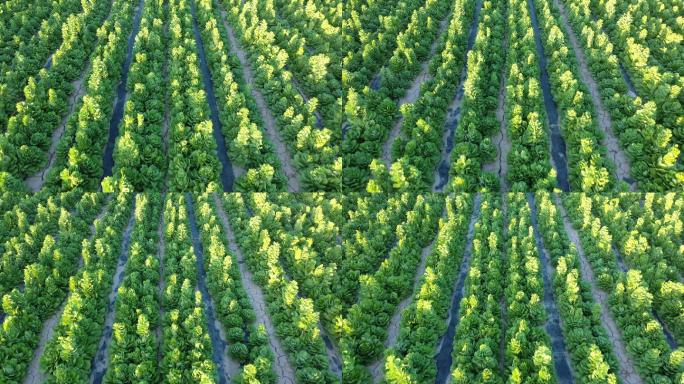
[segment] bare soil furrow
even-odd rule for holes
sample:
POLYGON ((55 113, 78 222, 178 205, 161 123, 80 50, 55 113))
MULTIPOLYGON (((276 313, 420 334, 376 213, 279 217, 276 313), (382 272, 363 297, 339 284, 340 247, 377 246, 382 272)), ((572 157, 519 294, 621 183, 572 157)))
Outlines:
POLYGON ((86 90, 84 84, 87 76, 90 72, 90 62, 79 78, 71 83, 74 90, 67 100, 68 106, 67 111, 57 129, 53 133, 51 137, 51 143, 47 154, 48 162, 43 168, 27 178, 24 182, 30 190, 35 193, 41 189, 45 181, 45 178, 56 162, 56 152, 59 144, 64 134, 69 117, 73 114, 77 105, 77 101, 83 97, 86 90))
POLYGON ((144 0, 140 0, 136 9, 131 32, 128 38, 126 56, 121 68, 121 77, 116 89, 116 94, 109 126, 108 134, 108 138, 104 148, 103 157, 103 177, 112 176, 114 164, 114 149, 116 141, 119 135, 119 125, 123 117, 125 110, 125 106, 128 94, 127 86, 128 78, 132 61, 136 37, 139 31, 143 12, 144 0))
POLYGON ((207 323, 207 329, 212 345, 212 357, 218 371, 218 384, 226 384, 232 381, 241 371, 241 366, 239 362, 229 357, 227 353, 228 346, 226 334, 224 327, 221 321, 217 318, 215 310, 216 306, 207 285, 207 277, 204 260, 204 250, 201 242, 192 199, 190 194, 186 193, 185 198, 186 202, 188 219, 196 262, 198 281, 197 287, 201 295, 204 306, 204 313, 207 323))
POLYGON ((542 277, 544 292, 543 299, 547 317, 545 327, 546 333, 550 336, 552 352, 556 374, 557 382, 571 384, 575 382, 573 370, 563 332, 563 320, 560 316, 555 300, 555 293, 553 287, 553 276, 555 276, 555 269, 550 259, 548 251, 540 233, 537 220, 537 212, 534 194, 528 192, 527 197, 536 246, 539 255, 540 265, 540 270, 542 277))
MULTIPOLYGON (((492 163, 483 165, 483 171, 493 172, 498 175, 500 188, 500 193, 504 195, 509 191, 508 180, 508 156, 512 146, 510 137, 508 135, 508 126, 505 113, 506 99, 506 85, 508 73, 507 72, 508 65, 504 64, 502 69, 499 89, 498 102, 496 116, 500 126, 499 130, 495 136, 494 141, 498 148, 495 160, 492 163)), ((503 52, 508 52, 509 38, 508 29, 506 26, 505 37, 502 46, 503 52)))

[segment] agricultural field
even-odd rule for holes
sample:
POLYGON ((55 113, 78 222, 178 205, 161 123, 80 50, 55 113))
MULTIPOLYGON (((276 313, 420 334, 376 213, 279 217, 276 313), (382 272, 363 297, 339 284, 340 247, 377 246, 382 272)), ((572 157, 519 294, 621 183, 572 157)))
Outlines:
POLYGON ((684 5, 674 0, 93 0, 9 0, 0 5, 0 188, 4 191, 81 191, 372 192, 582 191, 588 193, 630 191, 665 192, 684 188, 684 5))
POLYGON ((684 30, 684 3, 676 0, 4 0, 0 6, 0 384, 236 383, 240 384, 684 384, 684 30))
POLYGON ((119 190, 142 191, 340 191, 342 161, 339 155, 342 96, 341 79, 342 1, 262 0, 12 0, 0 4, 0 187, 3 191, 48 190, 58 193, 76 190, 109 192, 119 190))
POLYGON ((343 188, 348 191, 419 192, 533 191, 547 190, 595 192, 680 190, 684 187, 684 160, 681 153, 684 142, 684 3, 668 0, 349 0, 344 24, 346 43, 351 49, 345 56, 342 81, 345 96, 342 132, 343 188))
POLYGON ((250 193, 67 193, 3 196, 0 226, 0 322, 0 383, 14 383, 552 383, 681 383, 684 378, 684 245, 684 194, 508 193, 402 194, 250 193))

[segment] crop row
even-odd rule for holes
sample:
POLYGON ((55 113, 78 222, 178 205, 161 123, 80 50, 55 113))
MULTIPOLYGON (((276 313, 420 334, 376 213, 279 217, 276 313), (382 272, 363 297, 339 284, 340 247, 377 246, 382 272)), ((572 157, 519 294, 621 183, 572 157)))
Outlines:
MULTIPOLYGON (((37 6, 35 14, 31 12, 26 16, 27 25, 32 24, 29 20, 40 23, 40 29, 27 38, 19 40, 14 40, 17 36, 7 36, 7 40, 3 40, 3 46, 15 55, 10 61, 0 61, 0 127, 6 126, 9 114, 20 97, 22 89, 29 83, 29 77, 34 75, 44 66, 50 55, 61 44, 62 36, 59 32, 63 25, 68 25, 79 18, 76 14, 81 13, 88 14, 98 3, 89 3, 84 7, 79 1, 71 0, 67 1, 41 1, 43 6, 37 6), (4 41, 18 41, 16 45, 4 45, 4 41), (43 15, 48 16, 42 21, 43 15)), ((106 3, 106 0, 101 0, 100 3, 106 3)), ((4 128, 0 132, 5 132, 4 128)))
POLYGON ((34 172, 47 161, 47 151, 50 145, 50 136, 63 119, 68 109, 67 99, 74 92, 73 83, 86 68, 90 55, 93 51, 98 39, 97 31, 113 7, 111 1, 99 1, 94 3, 83 12, 68 18, 62 30, 61 44, 52 57, 52 64, 49 70, 41 71, 40 75, 31 77, 27 81, 27 86, 24 90, 24 99, 16 104, 12 116, 8 119, 6 132, 0 140, 1 168, 19 178, 23 178, 34 172))
POLYGON ((665 339, 662 327, 653 316, 653 304, 652 295, 638 270, 621 270, 613 244, 613 237, 601 218, 591 214, 597 203, 585 194, 572 194, 563 198, 563 204, 569 207, 569 216, 575 227, 579 229, 581 244, 595 274, 599 285, 608 295, 610 310, 621 332, 621 338, 627 346, 627 351, 634 362, 638 373, 646 380, 666 383, 675 382, 681 374, 681 356, 671 351, 665 339))
POLYGON ((393 348, 386 350, 383 365, 387 382, 397 382, 404 379, 414 382, 423 382, 434 381, 436 370, 431 357, 440 337, 446 331, 452 294, 456 287, 455 282, 459 275, 459 269, 466 251, 466 238, 470 213, 473 208, 473 199, 466 195, 459 195, 446 199, 446 217, 440 221, 436 242, 426 260, 425 274, 421 276, 419 285, 413 294, 412 302, 402 313, 401 326, 396 344, 393 348))
POLYGON ((54 235, 46 234, 41 237, 35 232, 36 242, 40 242, 40 249, 35 252, 35 258, 24 268, 22 289, 14 289, 3 296, 3 311, 7 316, 4 320, 0 338, 1 342, 0 355, 3 361, 3 369, 0 373, 0 377, 4 383, 21 383, 34 354, 34 349, 38 347, 43 322, 55 312, 65 299, 70 285, 70 280, 75 274, 80 262, 82 245, 89 233, 102 225, 106 225, 106 221, 89 229, 87 224, 93 220, 104 200, 103 195, 89 194, 84 196, 75 207, 77 215, 71 216, 64 210, 51 214, 59 218, 58 230, 54 235))
POLYGON ((270 108, 277 119, 277 125, 293 157, 294 162, 300 172, 300 178, 305 190, 316 188, 328 190, 336 190, 340 188, 341 161, 338 157, 335 131, 328 127, 320 129, 314 128, 316 121, 314 113, 316 107, 315 103, 305 102, 294 86, 292 74, 286 67, 288 58, 287 52, 278 45, 275 33, 268 29, 268 22, 262 14, 274 11, 262 8, 270 6, 261 2, 248 1, 243 4, 237 0, 226 0, 221 4, 227 12, 227 18, 235 33, 249 54, 250 63, 256 74, 256 86, 263 91, 270 108))

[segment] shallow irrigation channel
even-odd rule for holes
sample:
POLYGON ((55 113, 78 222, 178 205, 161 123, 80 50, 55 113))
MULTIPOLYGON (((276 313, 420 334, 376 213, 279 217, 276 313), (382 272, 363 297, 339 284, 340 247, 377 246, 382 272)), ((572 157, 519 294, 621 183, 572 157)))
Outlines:
POLYGON ((566 150, 566 143, 561 133, 557 105, 552 95, 548 71, 548 64, 541 38, 541 33, 533 0, 527 0, 534 33, 534 37, 540 72, 540 83, 542 90, 544 103, 550 131, 551 147, 551 158, 557 173, 557 181, 559 188, 563 191, 568 192, 570 188, 568 178, 568 174, 566 150))
POLYGON ((44 322, 43 328, 39 337, 39 342, 28 368, 27 374, 23 380, 23 384, 38 384, 43 383, 47 380, 47 376, 40 368, 40 361, 49 340, 53 337, 54 331, 62 315, 68 300, 64 300, 58 310, 44 322))
MULTIPOLYGON (((287 179, 288 186, 288 192, 300 192, 301 188, 298 174, 286 145, 276 125, 276 119, 267 104, 262 93, 254 86, 250 87, 251 94, 256 103, 258 109, 264 123, 264 130, 270 141, 274 146, 274 149, 282 167, 287 179)), ((229 40, 229 48, 237 57, 241 65, 244 78, 247 84, 252 84, 257 85, 246 53, 239 43, 232 28, 226 19, 226 12, 222 8, 221 15, 223 24, 227 32, 229 40)))
POLYGON ((53 60, 54 54, 53 52, 48 58, 43 68, 47 70, 50 70, 53 64, 53 60))
POLYGON ((462 107, 462 103, 464 95, 464 87, 468 71, 467 59, 468 55, 472 49, 479 29, 479 16, 482 6, 483 0, 478 0, 476 4, 471 27, 469 33, 465 55, 466 59, 463 67, 455 97, 448 109, 442 143, 441 159, 434 176, 435 182, 433 189, 434 192, 442 192, 448 181, 451 162, 451 153, 453 149, 455 132, 461 117, 462 107))
MULTIPOLYGON (((26 186, 34 193, 40 190, 45 182, 45 178, 56 162, 56 152, 59 144, 63 137, 69 117, 73 114, 78 104, 77 101, 81 99, 84 95, 86 90, 86 81, 91 71, 92 63, 91 57, 81 72, 80 77, 72 81, 71 84, 74 90, 69 96, 67 100, 67 113, 63 116, 59 126, 53 132, 51 138, 51 144, 47 153, 47 164, 25 180, 26 186)), ((53 64, 54 53, 49 58, 45 65, 45 69, 50 69, 53 64)), ((113 8, 110 4, 108 16, 102 20, 101 26, 111 18, 113 8)), ((89 55, 92 56, 95 49, 93 46, 93 52, 89 55)))
MULTIPOLYGON (((652 308, 652 314, 657 322, 660 324, 663 334, 668 345, 672 350, 678 349, 678 344, 676 340, 672 334, 669 330, 666 323, 663 322, 663 321, 654 308, 652 308)), ((617 264, 620 269, 623 273, 627 273, 628 268, 621 253, 614 242, 611 247, 616 258, 617 264)))
POLYGON ((275 356, 275 366, 273 367, 278 377, 277 384, 295 384, 295 373, 293 368, 277 335, 276 330, 267 311, 268 306, 265 301, 263 293, 261 289, 254 281, 252 274, 245 265, 245 258, 240 248, 238 247, 235 235, 226 215, 223 205, 219 196, 215 194, 213 196, 217 213, 220 219, 227 237, 229 248, 237 258, 237 262, 243 285, 255 312, 257 322, 263 324, 269 337, 269 342, 272 350, 275 356))
POLYGON ((341 140, 344 141, 346 137, 347 132, 349 128, 349 123, 345 121, 341 126, 341 140))
POLYGON ((319 320, 319 326, 321 337, 323 340, 326 348, 329 361, 329 366, 332 371, 337 375, 340 380, 342 379, 342 373, 343 365, 341 356, 337 350, 334 344, 326 332, 319 320))
POLYGON ((217 147, 217 156, 222 166, 220 177, 224 192, 232 192, 233 186, 235 175, 230 159, 228 157, 225 139, 222 133, 222 129, 214 90, 213 82, 206 58, 205 51, 201 35, 197 21, 195 0, 190 1, 193 27, 193 31, 196 43, 202 79, 207 101, 210 108, 210 112, 214 137, 217 147))
POLYGON ((101 384, 109 364, 108 354, 111 341, 115 316, 115 305, 118 294, 118 290, 123 280, 125 272, 125 268, 128 258, 132 232, 135 222, 135 200, 134 200, 132 213, 123 235, 119 258, 117 264, 108 300, 104 327, 102 333, 98 346, 96 354, 93 359, 91 366, 92 368, 90 378, 90 383, 95 384, 101 384))
MULTIPOLYGON (((420 97, 421 84, 432 79, 429 70, 429 66, 430 58, 435 55, 438 46, 440 41, 440 37, 444 34, 448 27, 453 14, 453 12, 449 12, 449 14, 440 21, 440 25, 437 33, 433 40, 428 54, 421 64, 421 71, 413 80, 409 88, 401 99, 396 103, 400 107, 405 104, 413 103, 420 97)), ((388 139, 383 143, 382 152, 382 159, 388 171, 391 168, 392 158, 391 152, 393 144, 400 135, 403 122, 403 115, 394 125, 389 133, 388 139)), ((379 89, 382 79, 380 73, 373 78, 370 88, 379 89)))
POLYGON ((631 79, 631 78, 622 63, 621 61, 619 64, 620 71, 625 82, 628 88, 628 93, 630 97, 635 98, 637 97, 637 93, 634 84, 631 79))
POLYGON ((201 294, 204 307, 204 312, 207 322, 207 328, 212 344, 212 357, 218 371, 218 384, 226 384, 230 382, 232 378, 237 376, 241 370, 240 363, 229 358, 227 354, 227 340, 224 328, 220 321, 216 318, 214 301, 207 288, 206 279, 206 272, 204 264, 204 251, 200 239, 191 195, 187 192, 185 196, 187 210, 187 214, 196 261, 196 265, 198 276, 198 288, 201 294))
POLYGON ((605 329, 610 340, 619 365, 619 370, 617 373, 621 381, 626 384, 642 384, 643 382, 641 378, 638 374, 635 366, 627 351, 626 347, 622 340, 621 332, 617 326, 608 307, 608 295, 598 287, 595 276, 581 244, 579 235, 570 222, 566 211, 558 195, 555 195, 555 202, 561 214, 565 231, 576 248, 580 265, 581 279, 589 282, 591 292, 595 302, 599 304, 601 326, 605 329))
POLYGON ((460 304, 464 294, 464 285, 470 268, 474 235, 475 224, 480 215, 481 203, 482 196, 478 192, 475 196, 473 204, 473 210, 470 219, 465 248, 458 275, 454 283, 453 294, 447 320, 447 328, 439 343, 435 357, 435 362, 437 369, 436 379, 435 384, 444 384, 450 375, 452 362, 452 354, 456 330, 460 317, 460 304))
POLYGON ((587 61, 582 48, 578 41, 577 37, 568 20, 567 12, 565 7, 560 0, 553 0, 554 4, 559 11, 560 15, 560 22, 568 37, 579 65, 579 73, 583 82, 587 85, 598 119, 598 124, 604 134, 603 144, 605 145, 612 160, 616 167, 617 178, 626 182, 630 187, 631 192, 636 190, 636 181, 630 176, 631 168, 629 162, 616 137, 613 131, 613 122, 602 100, 596 81, 593 76, 588 67, 587 61))
POLYGON ((555 302, 552 278, 554 275, 554 268, 540 234, 537 219, 537 212, 535 201, 534 194, 528 192, 526 195, 530 210, 531 222, 533 229, 536 246, 541 262, 540 269, 542 274, 544 290, 544 304, 547 314, 547 320, 544 328, 551 339, 552 348, 552 352, 557 379, 559 383, 574 383, 574 379, 562 329, 560 316, 555 302))
MULTIPOLYGON (((502 378, 506 376, 505 360, 506 344, 505 330, 507 330, 509 325, 509 319, 507 301, 505 294, 501 294, 499 301, 501 320, 501 327, 502 335, 499 339, 498 362, 498 368, 502 378)), ((508 227, 509 223, 507 194, 502 193, 502 218, 503 222, 502 235, 501 239, 505 242, 508 237, 508 227)), ((502 264, 508 266, 510 263, 508 252, 502 252, 502 264)))
POLYGON ((112 116, 110 120, 108 140, 103 155, 103 177, 112 176, 112 172, 114 163, 113 155, 115 143, 119 133, 119 125, 123 117, 127 94, 127 82, 133 55, 135 40, 140 27, 143 8, 144 4, 144 0, 140 0, 136 9, 136 13, 133 24, 133 28, 128 38, 126 56, 121 69, 121 78, 116 91, 116 97, 112 116))
MULTIPOLYGON (((38 384, 43 383, 47 380, 47 376, 40 368, 40 360, 46 348, 48 341, 53 337, 55 329, 64 311, 67 302, 66 297, 57 311, 45 321, 39 337, 39 341, 27 370, 27 374, 23 380, 23 384, 38 384)), ((90 232, 89 241, 92 241, 96 233, 95 222, 99 221, 107 212, 108 204, 104 204, 100 212, 91 224, 89 228, 90 232)), ((81 268, 83 264, 82 254, 80 254, 77 264, 77 270, 81 268)))

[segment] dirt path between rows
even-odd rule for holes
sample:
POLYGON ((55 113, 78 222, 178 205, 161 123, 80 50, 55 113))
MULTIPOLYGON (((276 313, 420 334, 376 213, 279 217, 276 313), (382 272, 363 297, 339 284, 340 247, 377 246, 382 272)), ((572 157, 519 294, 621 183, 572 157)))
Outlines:
POLYGON ((601 324, 606 331, 609 338, 613 346, 613 351, 617 358, 619 365, 619 370, 618 375, 623 383, 628 384, 643 384, 643 382, 638 374, 634 364, 627 352, 626 346, 622 341, 622 336, 616 324, 608 307, 608 294, 598 288, 593 271, 586 257, 580 241, 579 235, 570 222, 566 211, 557 193, 555 196, 555 202, 561 214, 565 231, 577 250, 583 280, 589 281, 592 295, 595 301, 599 304, 601 312, 600 317, 601 324))
POLYGON ((250 87, 251 94, 256 103, 263 121, 265 132, 273 146, 287 180, 287 186, 288 192, 297 192, 301 191, 299 176, 287 147, 280 133, 277 128, 275 117, 268 106, 263 95, 256 87, 256 82, 246 53, 239 43, 232 27, 227 21, 226 16, 226 10, 221 10, 222 21, 228 34, 230 46, 230 51, 237 56, 241 64, 243 75, 246 83, 252 85, 250 87))
MULTIPOLYGON (((399 335, 402 316, 405 310, 413 301, 415 293, 420 287, 421 277, 425 274, 427 259, 431 252, 435 243, 437 234, 435 232, 435 237, 427 246, 422 249, 420 262, 416 274, 414 275, 413 288, 410 295, 405 298, 401 301, 396 309, 394 314, 391 319, 388 328, 388 335, 384 345, 386 350, 392 348, 396 345, 399 335)), ((385 358, 384 355, 368 367, 372 375, 374 383, 379 383, 383 381, 384 377, 384 367, 385 358)))
POLYGON ((613 131, 613 123, 609 114, 604 105, 596 82, 588 67, 587 61, 583 50, 578 41, 577 36, 569 23, 566 8, 559 0, 553 0, 553 3, 560 13, 560 21, 564 30, 570 41, 577 61, 579 65, 579 71, 582 81, 587 85, 598 119, 598 124, 604 134, 603 143, 608 148, 608 153, 616 167, 617 178, 626 182, 629 186, 631 191, 635 191, 637 187, 636 181, 631 178, 631 168, 627 157, 621 147, 618 140, 613 131))
POLYGON ((341 355, 328 335, 319 319, 318 325, 320 332, 321 337, 324 342, 329 363, 329 367, 334 374, 342 381, 343 365, 343 360, 341 355))
POLYGON ((277 384, 296 384, 295 372, 278 337, 276 330, 267 311, 267 305, 260 287, 254 281, 251 273, 245 265, 245 258, 237 243, 232 227, 229 222, 222 203, 217 194, 213 194, 215 204, 217 212, 223 226, 229 244, 229 248, 236 256, 238 260, 238 266, 242 279, 242 283, 255 311, 257 322, 263 324, 269 336, 269 342, 272 350, 275 356, 275 364, 274 369, 278 377, 277 384))
POLYGON ((90 381, 91 384, 101 384, 109 364, 109 348, 111 341, 115 316, 116 302, 118 295, 118 290, 122 283, 128 258, 132 232, 136 220, 135 215, 135 204, 134 204, 132 213, 123 235, 122 243, 119 257, 114 275, 110 293, 108 297, 107 314, 105 320, 104 326, 96 354, 94 358, 91 370, 90 381))
POLYGON ((47 152, 48 162, 44 167, 25 180, 25 183, 31 192, 35 193, 41 189, 45 181, 45 178, 56 162, 56 152, 59 144, 64 134, 69 117, 73 114, 77 105, 77 101, 83 97, 86 90, 85 84, 86 78, 90 71, 91 63, 89 63, 79 78, 75 80, 71 83, 74 89, 68 100, 68 105, 67 112, 64 116, 58 128, 53 133, 51 137, 51 144, 47 152))
POLYGON ((432 192, 442 192, 449 181, 449 174, 451 159, 451 153, 453 149, 453 143, 456 129, 460 121, 462 113, 462 105, 464 98, 464 84, 467 74, 466 67, 463 68, 456 94, 451 103, 448 107, 444 127, 442 138, 442 149, 440 154, 441 159, 437 167, 435 168, 432 192))
POLYGON ((434 172, 433 192, 442 192, 449 180, 449 173, 451 166, 451 154, 454 146, 454 142, 455 131, 461 119, 462 109, 462 104, 464 100, 465 90, 465 84, 468 74, 468 58, 474 46, 476 38, 479 32, 480 16, 483 0, 477 0, 475 6, 468 34, 468 38, 464 55, 464 64, 459 79, 455 97, 449 106, 445 121, 442 142, 441 158, 434 172))
MULTIPOLYGON (((68 291, 67 296, 56 313, 46 320, 39 337, 39 342, 34 352, 33 358, 28 367, 27 374, 23 380, 23 384, 38 384, 43 383, 47 380, 47 376, 40 368, 40 360, 45 351, 48 341, 53 337, 55 329, 60 320, 66 305, 68 297, 68 291)), ((95 222, 100 221, 107 212, 109 201, 103 206, 99 214, 89 226, 90 231, 89 242, 91 242, 96 234, 95 222)), ((79 271, 83 265, 82 253, 81 252, 77 265, 79 271)))
MULTIPOLYGON (((429 72, 429 64, 432 57, 434 56, 441 37, 446 30, 454 12, 450 12, 447 16, 440 21, 440 25, 436 36, 433 40, 428 55, 421 65, 421 71, 414 79, 404 96, 396 103, 400 107, 405 104, 415 103, 419 97, 421 86, 424 82, 429 81, 432 77, 429 72)), ((401 128, 403 124, 403 116, 401 116, 389 133, 388 139, 383 144, 382 159, 388 172, 391 167, 392 159, 391 152, 393 144, 401 134, 401 128)))
MULTIPOLYGON (((509 220, 508 215, 508 205, 507 194, 502 194, 502 219, 503 225, 501 238, 504 243, 507 241, 509 220)), ((501 315, 501 325, 502 335, 508 329, 509 323, 508 308, 505 294, 502 294, 499 300, 500 311, 501 315)), ((500 337, 499 348, 498 352, 499 360, 498 366, 501 377, 506 377, 505 357, 506 343, 505 337, 500 337)), ((510 262, 507 252, 502 252, 502 265, 508 266, 510 262)))
POLYGON ((23 381, 23 384, 37 384, 44 383, 48 377, 40 368, 40 361, 49 340, 53 337, 55 329, 62 315, 68 300, 65 299, 56 313, 52 315, 49 319, 45 321, 44 325, 39 337, 39 344, 35 351, 31 362, 28 368, 28 372, 23 381))

